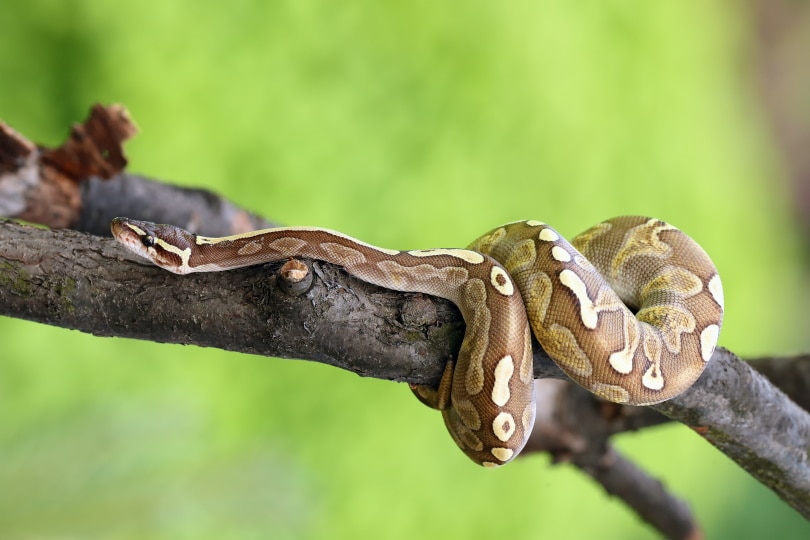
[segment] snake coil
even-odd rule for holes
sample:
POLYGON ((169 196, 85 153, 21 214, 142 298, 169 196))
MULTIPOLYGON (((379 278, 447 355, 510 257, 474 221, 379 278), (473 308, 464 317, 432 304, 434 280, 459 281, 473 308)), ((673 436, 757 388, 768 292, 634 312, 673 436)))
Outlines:
POLYGON ((438 389, 419 386, 411 387, 421 401, 442 411, 447 428, 458 446, 476 463, 493 468, 512 460, 525 445, 535 419, 531 331, 554 362, 572 379, 601 398, 620 403, 644 406, 673 398, 691 386, 701 374, 716 345, 723 317, 723 289, 717 270, 702 248, 681 231, 659 220, 628 215, 601 222, 568 242, 548 225, 537 221, 519 221, 494 229, 473 242, 468 249, 392 250, 376 247, 334 231, 308 227, 266 229, 222 238, 202 237, 174 226, 117 218, 111 224, 113 236, 131 250, 174 274, 220 271, 295 257, 308 257, 340 265, 360 279, 389 289, 427 293, 452 300, 460 309, 467 327, 457 359, 448 363, 438 389))

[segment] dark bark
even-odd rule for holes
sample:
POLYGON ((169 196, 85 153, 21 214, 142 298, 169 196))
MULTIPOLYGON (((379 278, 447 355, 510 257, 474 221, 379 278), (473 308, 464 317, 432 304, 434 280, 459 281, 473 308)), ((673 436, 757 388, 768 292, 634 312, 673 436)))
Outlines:
POLYGON ((652 408, 690 427, 774 492, 806 518, 810 520, 810 461, 807 456, 810 449, 810 415, 750 366, 728 350, 719 348, 714 354, 702 376, 692 387, 679 396, 652 408))
POLYGON ((136 216, 140 219, 158 223, 172 223, 201 234, 214 237, 231 235, 274 226, 274 224, 255 214, 238 207, 231 202, 207 190, 195 188, 185 188, 164 183, 140 176, 122 173, 108 180, 93 176, 80 184, 80 197, 84 203, 75 223, 70 228, 100 236, 109 236, 110 223, 113 218, 121 216, 130 217, 136 216))
POLYGON ((775 357, 759 358, 747 360, 750 366, 766 377, 789 397, 804 409, 810 411, 810 355, 806 354, 792 357, 775 357))

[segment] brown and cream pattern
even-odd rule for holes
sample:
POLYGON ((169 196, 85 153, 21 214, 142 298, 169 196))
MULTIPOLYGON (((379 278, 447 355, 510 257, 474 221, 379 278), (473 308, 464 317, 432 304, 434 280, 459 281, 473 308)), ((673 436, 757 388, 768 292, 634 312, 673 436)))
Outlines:
POLYGON ((668 400, 691 386, 703 370, 716 345, 723 316, 723 290, 717 271, 706 253, 687 235, 660 220, 641 217, 618 217, 597 225, 568 242, 554 229, 539 221, 521 221, 496 228, 472 243, 469 248, 402 251, 378 248, 334 231, 309 227, 267 229, 223 238, 204 238, 173 226, 118 218, 111 223, 114 236, 127 247, 163 268, 179 274, 219 271, 294 257, 308 257, 341 265, 351 274, 382 287, 431 294, 451 300, 458 306, 468 327, 458 357, 448 363, 439 388, 412 387, 419 400, 442 411, 447 428, 458 446, 475 462, 492 468, 512 460, 522 449, 532 429, 535 414, 531 341, 531 330, 545 350, 572 379, 604 399, 637 406, 668 400))

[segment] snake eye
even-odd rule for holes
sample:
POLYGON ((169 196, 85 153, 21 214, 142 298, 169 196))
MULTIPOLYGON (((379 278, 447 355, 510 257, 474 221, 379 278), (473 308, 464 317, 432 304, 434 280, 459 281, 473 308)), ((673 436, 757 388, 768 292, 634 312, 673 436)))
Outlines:
POLYGON ((145 247, 150 248, 148 247, 153 247, 155 244, 155 239, 153 236, 147 235, 142 237, 142 242, 145 247))

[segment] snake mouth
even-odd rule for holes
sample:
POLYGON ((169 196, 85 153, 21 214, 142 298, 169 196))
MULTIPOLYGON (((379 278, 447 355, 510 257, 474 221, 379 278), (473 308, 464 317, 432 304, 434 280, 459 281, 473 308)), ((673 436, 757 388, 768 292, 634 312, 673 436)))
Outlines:
POLYGON ((177 274, 185 274, 193 271, 188 264, 192 251, 188 238, 181 233, 186 232, 170 225, 161 225, 124 218, 114 218, 111 223, 111 232, 115 239, 135 254, 148 260, 160 267, 177 274))
POLYGON ((142 257, 150 260, 154 260, 153 250, 151 251, 144 243, 144 238, 149 236, 147 232, 140 228, 129 220, 125 218, 115 218, 111 223, 111 233, 116 240, 133 252, 142 257))
POLYGON ((122 218, 114 218, 111 224, 111 232, 114 238, 119 241, 123 242, 127 237, 130 233, 134 234, 134 232, 128 229, 125 224, 126 220, 122 218))

